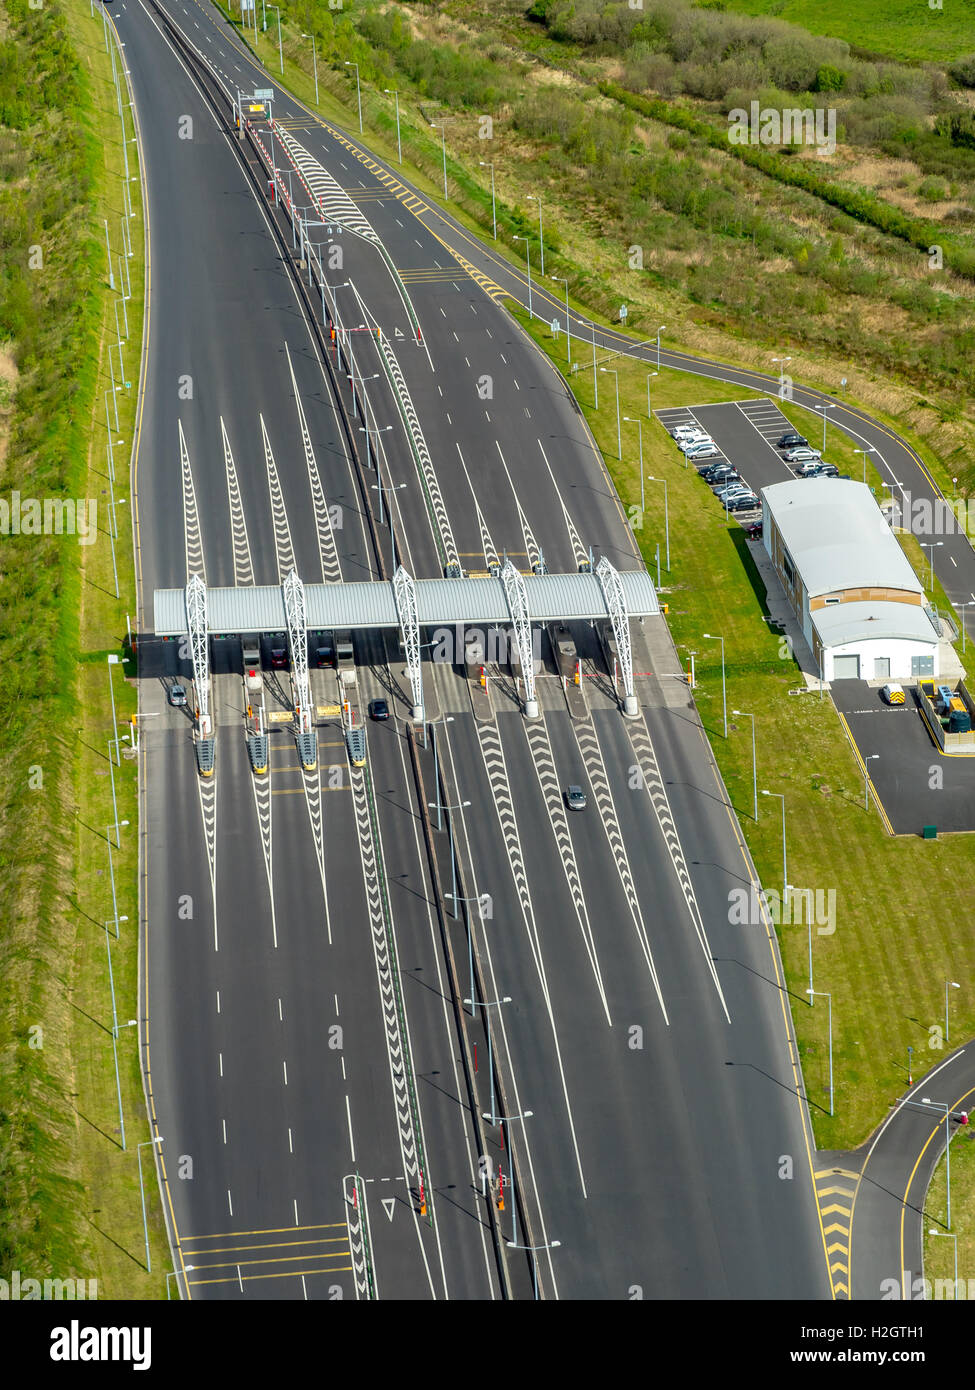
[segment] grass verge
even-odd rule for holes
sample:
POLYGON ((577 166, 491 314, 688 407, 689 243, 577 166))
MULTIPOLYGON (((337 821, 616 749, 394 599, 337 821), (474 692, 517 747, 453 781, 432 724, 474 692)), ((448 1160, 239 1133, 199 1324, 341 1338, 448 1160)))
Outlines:
MULTIPOLYGON (((813 986, 832 994, 835 1113, 830 1118, 826 1000, 807 1001, 809 932, 806 923, 777 925, 818 1147, 844 1149, 860 1145, 907 1086, 907 1046, 913 1046, 915 1074, 936 1064, 942 1055, 929 1028, 943 1017, 944 978, 975 979, 975 941, 969 927, 975 900, 975 838, 961 835, 935 842, 887 835, 875 809, 864 810, 863 778, 829 698, 787 693, 803 683, 796 665, 766 622, 765 589, 737 522, 726 523, 723 512, 659 424, 646 419, 646 374, 640 365, 619 360, 621 414, 643 418, 644 470, 667 480, 672 572, 661 574, 671 632, 686 661, 695 652, 698 708, 764 886, 779 889, 782 882, 782 803, 759 796, 758 821, 754 819, 751 720, 733 715, 739 709, 755 716, 759 788, 785 795, 789 882, 834 902, 833 919, 812 926, 813 986), (708 630, 725 637, 729 733, 723 737, 721 645, 702 636, 708 630)), ((623 422, 623 461, 617 460, 615 396, 601 391, 599 410, 594 409, 590 382, 575 376, 580 402, 626 509, 631 507, 641 551, 653 574, 657 543, 664 553, 663 489, 648 489, 641 527, 637 427, 623 422)), ((654 408, 734 398, 726 386, 668 370, 652 383, 654 408)), ((556 344, 548 326, 518 311, 514 316, 561 369, 565 367, 565 345, 556 344)), ((975 993, 964 988, 953 1002, 953 1038, 969 1037, 975 1029, 975 993)), ((721 923, 708 923, 716 950, 720 948, 721 923)))

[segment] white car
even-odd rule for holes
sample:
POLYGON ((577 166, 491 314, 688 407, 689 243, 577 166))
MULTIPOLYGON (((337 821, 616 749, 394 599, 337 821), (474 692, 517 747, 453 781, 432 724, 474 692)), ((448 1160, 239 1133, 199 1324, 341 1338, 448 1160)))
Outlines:
POLYGON ((711 436, 702 431, 679 436, 676 440, 678 447, 684 449, 697 443, 705 443, 711 441, 711 436))
POLYGON ((686 454, 691 453, 698 449, 715 447, 713 439, 708 436, 704 437, 680 441, 679 446, 682 451, 686 454))
POLYGON ((814 450, 807 447, 798 447, 786 451, 784 457, 787 462, 793 463, 806 462, 821 459, 822 455, 820 451, 814 450))
POLYGON ((695 423, 680 423, 671 430, 672 435, 676 438, 684 436, 703 433, 699 425, 695 423))

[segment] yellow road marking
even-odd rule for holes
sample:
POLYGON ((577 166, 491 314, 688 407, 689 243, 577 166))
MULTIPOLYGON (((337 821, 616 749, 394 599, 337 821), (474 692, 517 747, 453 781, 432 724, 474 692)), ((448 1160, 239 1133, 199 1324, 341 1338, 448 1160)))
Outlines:
POLYGON ((239 1238, 249 1235, 280 1234, 293 1234, 298 1231, 307 1230, 336 1229, 346 1229, 346 1223, 342 1222, 312 1224, 304 1226, 290 1226, 286 1228, 269 1228, 239 1231, 210 1233, 201 1235, 185 1236, 183 1241, 195 1241, 224 1238, 239 1238))

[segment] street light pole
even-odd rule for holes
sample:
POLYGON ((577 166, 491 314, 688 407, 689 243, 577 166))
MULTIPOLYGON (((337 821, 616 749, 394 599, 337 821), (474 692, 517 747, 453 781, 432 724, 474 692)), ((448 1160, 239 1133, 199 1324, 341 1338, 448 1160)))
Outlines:
POLYGON ((755 715, 748 713, 733 708, 732 713, 737 716, 747 717, 751 720, 752 732, 753 774, 753 782, 754 818, 757 823, 758 817, 757 761, 756 752, 755 715))
POLYGON ((951 1228, 950 1193, 950 1106, 945 1103, 934 1102, 926 1098, 922 1098, 921 1104, 945 1110, 946 1140, 946 1205, 947 1225, 949 1232, 951 1228))
MULTIPOLYGON (((536 1246, 520 1245, 510 1241, 506 1242, 508 1248, 517 1249, 532 1253, 548 1250, 560 1247, 561 1242, 556 1239, 545 1244, 536 1246)), ((532 1260, 534 1300, 538 1302, 537 1260, 532 1260)))
POLYGON ((833 1062, 832 1045, 831 1000, 831 992, 821 992, 810 989, 806 991, 810 996, 810 1003, 812 1007, 812 998, 817 995, 828 998, 828 1026, 829 1048, 829 1071, 830 1117, 834 1112, 833 1062))
POLYGON ((616 384, 616 404, 617 416, 618 438, 618 448, 617 457, 622 461, 621 432, 621 422, 619 393, 618 370, 602 367, 598 370, 614 375, 616 384))
POLYGON ((354 67, 356 73, 357 95, 358 114, 360 135, 363 132, 362 110, 361 97, 361 90, 359 68, 358 64, 347 59, 343 65, 354 67))
POLYGON ((709 640, 717 640, 721 643, 722 661, 722 682, 723 704, 724 732, 725 739, 728 737, 727 712, 726 685, 725 650, 725 645, 723 637, 703 632, 702 636, 709 640))
POLYGON ((641 486, 641 524, 645 508, 644 462, 642 440, 642 419, 639 417, 623 417, 624 421, 638 424, 639 440, 639 451, 641 486))
POLYGON ((313 56, 315 89, 315 98, 316 106, 319 105, 319 88, 317 68, 317 47, 315 35, 312 34, 302 33, 302 37, 311 38, 313 45, 313 56))
POLYGON ((140 1190, 147 1262, 147 1272, 151 1274, 151 1262, 143 1180, 141 1164, 141 1148, 163 1142, 161 1135, 148 1141, 143 1141, 137 1145, 137 1158, 139 1170, 140 1190))
MULTIPOLYGON (((666 480, 648 474, 648 481, 659 481, 663 484, 664 490, 665 512, 665 534, 666 566, 669 575, 671 569, 670 560, 669 535, 669 517, 667 484, 666 480)), ((722 641, 723 687, 724 692, 724 649, 722 641)), ((727 737, 727 709, 725 700, 725 732, 727 737)))
MULTIPOLYGON (((486 1029, 488 1038, 489 1058, 489 1075, 491 1102, 491 1111, 490 1118, 485 1114, 484 1118, 489 1118, 492 1125, 496 1123, 494 1103, 495 1099, 493 1080, 493 1062, 492 1035, 490 1025, 490 1017, 486 1021, 486 1029)), ((476 1007, 488 1008, 505 1004, 512 1001, 510 995, 491 1001, 474 1000, 473 989, 470 997, 462 1002, 471 1004, 473 1017, 476 1007)))
MULTIPOLYGON (((768 795, 779 798, 782 803, 782 834, 783 856, 783 906, 787 902, 788 888, 785 798, 784 794, 773 793, 763 788, 761 795, 768 795)), ((809 936, 809 989, 813 988, 811 928, 811 914, 806 914, 810 917, 809 936)))
POLYGON ((281 15, 280 6, 268 3, 267 7, 277 11, 278 34, 279 44, 279 65, 281 74, 283 75, 283 55, 281 25, 281 15))
MULTIPOLYGON (((647 408, 648 420, 652 420, 652 416, 650 392, 650 383, 651 379, 658 376, 660 372, 654 372, 647 375, 647 408)), ((685 467, 686 465, 686 457, 685 459, 685 467)))
POLYGON ((661 325, 657 331, 657 374, 659 374, 661 367, 661 351, 660 336, 666 325, 661 325))
POLYGON ((544 248, 542 218, 542 204, 540 196, 529 194, 527 200, 533 200, 538 202, 539 222, 540 248, 540 274, 544 277, 545 272, 544 265, 544 248))
MULTIPOLYGON (((515 235, 512 240, 524 240, 526 249, 526 277, 528 293, 528 308, 530 319, 533 319, 532 302, 532 293, 530 269, 530 243, 528 238, 515 235)), ((594 349, 594 370, 595 368, 595 347, 594 349)))
POLYGON ((571 354, 571 320, 569 306, 569 293, 568 280, 561 277, 552 276, 553 281, 563 283, 565 287, 566 301, 566 324, 567 346, 567 359, 570 366, 572 361, 571 354))
POLYGON ((945 979, 945 1042, 948 1043, 949 1039, 949 1023, 948 994, 949 988, 953 988, 957 989, 961 986, 956 982, 945 979))

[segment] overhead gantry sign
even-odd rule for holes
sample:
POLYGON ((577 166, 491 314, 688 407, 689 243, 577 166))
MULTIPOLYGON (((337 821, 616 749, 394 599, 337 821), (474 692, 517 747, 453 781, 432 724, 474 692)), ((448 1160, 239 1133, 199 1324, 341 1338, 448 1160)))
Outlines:
POLYGON ((526 694, 524 711, 527 718, 538 717, 530 632, 533 624, 610 619, 616 641, 624 689, 623 713, 633 717, 639 712, 634 692, 629 619, 659 615, 657 594, 647 571, 619 571, 603 556, 594 573, 523 575, 508 561, 497 576, 416 580, 400 565, 392 580, 305 585, 293 570, 282 585, 208 589, 199 575, 192 575, 186 588, 155 590, 153 605, 156 636, 190 636, 198 704, 198 739, 214 739, 209 710, 209 664, 207 636, 288 631, 294 698, 295 734, 300 751, 315 759, 307 661, 307 636, 310 631, 397 628, 402 636, 413 701, 413 719, 422 722, 424 708, 419 628, 467 625, 513 627, 526 694))

